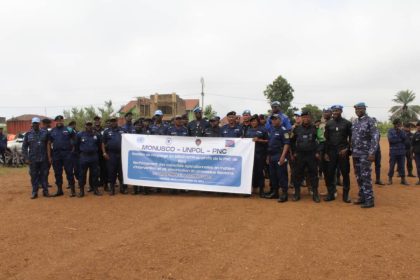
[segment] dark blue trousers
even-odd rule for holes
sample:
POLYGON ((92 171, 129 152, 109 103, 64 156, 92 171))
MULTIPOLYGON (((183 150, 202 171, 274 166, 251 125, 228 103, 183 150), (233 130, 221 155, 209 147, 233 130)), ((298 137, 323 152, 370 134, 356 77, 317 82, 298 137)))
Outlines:
POLYGON ((381 151, 379 147, 375 154, 375 170, 376 180, 380 181, 381 165, 381 151))
POLYGON ((416 153, 415 156, 414 156, 417 169, 417 175, 420 181, 420 153, 416 153))
POLYGON ((92 178, 92 183, 95 185, 91 187, 97 187, 96 183, 98 182, 99 170, 99 162, 96 157, 96 159, 91 159, 89 160, 81 158, 80 163, 79 184, 81 188, 85 186, 86 185, 87 175, 88 169, 90 178, 92 178))
POLYGON ((32 189, 32 193, 34 194, 38 193, 39 186, 41 185, 43 190, 43 193, 46 194, 48 193, 47 177, 48 175, 48 161, 44 161, 40 162, 31 162, 29 166, 29 171, 31 178, 32 189))
POLYGON ((258 154, 256 153, 254 157, 253 175, 252 180, 252 185, 253 187, 257 187, 264 190, 264 186, 265 180, 263 171, 266 160, 266 155, 264 154, 258 154))
POLYGON ((122 169, 121 154, 119 153, 112 152, 108 152, 109 160, 107 160, 107 172, 108 182, 111 184, 115 185, 116 183, 117 177, 121 185, 123 182, 122 169))
POLYGON ((403 155, 390 155, 390 160, 388 177, 393 177, 395 168, 396 163, 397 165, 398 172, 401 177, 405 177, 405 160, 406 156, 405 154, 403 155))
POLYGON ((57 186, 62 186, 63 184, 63 168, 64 170, 66 175, 67 181, 69 185, 74 185, 75 183, 74 175, 73 170, 73 164, 74 164, 71 151, 66 154, 57 155, 57 156, 53 155, 53 160, 52 164, 54 172, 56 182, 55 182, 57 186))
POLYGON ((288 177, 287 162, 280 166, 278 163, 278 159, 275 160, 271 159, 269 163, 270 177, 271 189, 277 192, 280 188, 284 191, 282 192, 287 192, 288 190, 288 177))

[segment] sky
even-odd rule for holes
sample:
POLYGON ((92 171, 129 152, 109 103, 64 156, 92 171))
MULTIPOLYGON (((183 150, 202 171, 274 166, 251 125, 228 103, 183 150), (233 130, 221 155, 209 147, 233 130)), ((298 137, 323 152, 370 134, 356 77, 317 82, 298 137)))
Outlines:
POLYGON ((417 93, 416 105, 420 103, 420 1, 356 1, 316 0, 312 1, 224 0, 201 1, 173 0, 128 1, 60 0, 43 1, 39 0, 0 0, 0 115, 8 118, 27 113, 43 114, 52 117, 74 106, 102 106, 105 100, 112 100, 116 109, 136 97, 175 92, 183 98, 200 98, 202 76, 205 81, 204 105, 211 104, 221 117, 233 109, 239 113, 248 108, 254 113, 265 113, 270 108, 262 92, 279 74, 287 79, 295 91, 293 105, 300 108, 307 104, 314 104, 321 108, 337 104, 345 105, 344 116, 348 118, 354 116, 353 104, 363 101, 367 103, 369 114, 385 121, 394 96, 398 91, 409 89, 417 93))

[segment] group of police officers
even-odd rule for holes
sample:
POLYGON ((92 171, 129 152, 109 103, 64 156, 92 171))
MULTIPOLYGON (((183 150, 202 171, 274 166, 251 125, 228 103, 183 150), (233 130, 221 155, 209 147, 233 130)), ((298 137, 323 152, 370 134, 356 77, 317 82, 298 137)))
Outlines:
MULTIPOLYGON (((189 122, 187 115, 178 115, 168 123, 163 121, 163 112, 157 109, 152 119, 142 118, 134 121, 131 113, 125 114, 125 124, 119 127, 117 117, 110 117, 103 128, 100 117, 95 117, 93 121, 86 121, 84 130, 77 133, 74 120, 64 126, 64 118, 60 115, 55 118, 56 126, 49 129, 48 121, 41 127, 39 118, 32 118, 32 129, 25 134, 22 150, 24 157, 30 168, 32 191, 32 199, 38 198, 38 187, 42 187, 44 196, 49 197, 48 185, 48 176, 51 164, 54 172, 57 191, 53 196, 63 196, 63 170, 66 176, 71 197, 76 196, 76 179, 79 186, 78 197, 84 197, 86 183, 94 195, 102 195, 98 187, 102 187, 113 196, 117 185, 121 194, 127 194, 127 185, 123 183, 121 153, 121 141, 123 133, 196 137, 252 138, 255 143, 255 150, 252 187, 257 188, 261 197, 286 202, 288 198, 289 179, 288 172, 292 171, 290 187, 294 188, 293 200, 298 201, 301 197, 301 189, 305 181, 315 203, 320 203, 318 187, 320 174, 324 176, 328 192, 323 201, 334 201, 337 195, 338 175, 342 176, 342 200, 346 203, 350 203, 350 157, 352 155, 354 170, 359 188, 359 198, 353 203, 365 208, 375 207, 371 176, 371 166, 373 161, 380 166, 379 134, 375 120, 367 115, 365 102, 354 105, 356 117, 353 123, 342 117, 343 107, 338 104, 323 110, 323 119, 317 122, 313 121, 309 112, 302 111, 293 125, 287 116, 281 112, 280 102, 276 101, 271 103, 272 112, 269 116, 251 114, 248 109, 243 112, 241 121, 234 111, 227 113, 227 124, 220 127, 220 117, 213 117, 208 120, 203 117, 202 109, 198 107, 194 109, 195 120, 189 122), (266 175, 270 180, 270 192, 264 193, 266 175)), ((388 135, 390 146, 390 167, 388 184, 391 184, 396 163, 402 184, 408 184, 405 178, 404 161, 407 155, 407 142, 410 142, 409 154, 415 157, 420 184, 420 121, 417 125, 417 132, 411 136, 401 128, 401 121, 395 120, 393 129, 389 130, 388 135)), ((147 187, 133 186, 133 194, 148 193, 152 190, 147 187)), ((379 176, 378 171, 375 183, 383 185, 379 176)))

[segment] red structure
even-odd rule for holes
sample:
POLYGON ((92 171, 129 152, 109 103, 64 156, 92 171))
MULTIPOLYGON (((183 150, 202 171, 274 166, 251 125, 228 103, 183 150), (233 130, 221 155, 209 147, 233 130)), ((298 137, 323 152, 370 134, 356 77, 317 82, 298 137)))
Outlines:
MULTIPOLYGON (((41 119, 49 118, 45 116, 32 114, 26 114, 13 118, 9 119, 6 123, 7 131, 8 134, 18 134, 24 132, 29 131, 31 127, 32 118, 37 117, 41 119)), ((55 125, 54 121, 52 121, 52 127, 56 126, 55 125)))

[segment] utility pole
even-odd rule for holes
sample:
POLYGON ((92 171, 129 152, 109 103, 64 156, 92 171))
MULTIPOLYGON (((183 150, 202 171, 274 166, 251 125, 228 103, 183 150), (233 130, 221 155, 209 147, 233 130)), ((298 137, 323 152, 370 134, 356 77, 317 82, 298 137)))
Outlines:
POLYGON ((204 112, 204 79, 205 78, 201 77, 201 80, 200 80, 202 88, 201 94, 202 100, 202 109, 204 112))

